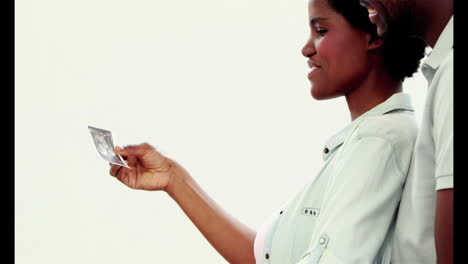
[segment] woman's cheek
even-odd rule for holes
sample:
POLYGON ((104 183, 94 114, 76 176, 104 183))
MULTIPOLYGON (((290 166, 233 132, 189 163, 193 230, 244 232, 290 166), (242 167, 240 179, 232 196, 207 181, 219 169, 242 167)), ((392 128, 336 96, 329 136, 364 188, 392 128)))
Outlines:
POLYGON ((317 44, 316 48, 317 50, 317 54, 319 54, 319 61, 322 67, 326 69, 330 69, 332 67, 343 58, 344 52, 343 52, 346 48, 346 46, 337 46, 335 42, 334 43, 333 38, 327 38, 327 36, 326 36, 317 44))

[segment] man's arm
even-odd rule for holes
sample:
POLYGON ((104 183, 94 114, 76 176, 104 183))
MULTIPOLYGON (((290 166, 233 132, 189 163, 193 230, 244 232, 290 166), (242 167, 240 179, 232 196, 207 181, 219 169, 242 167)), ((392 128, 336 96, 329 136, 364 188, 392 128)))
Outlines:
POLYGON ((435 223, 435 239, 437 255, 437 264, 449 264, 453 263, 453 188, 436 191, 437 193, 436 216, 435 223))
POLYGON ((437 263, 442 264, 453 263, 453 179, 454 175, 453 166, 453 153, 454 146, 453 142, 454 134, 453 112, 454 108, 453 101, 453 50, 447 55, 447 59, 439 66, 440 78, 434 80, 437 89, 434 101, 434 125, 433 130, 435 149, 435 160, 436 164, 435 169, 437 197, 436 198, 435 227, 435 239, 437 258, 437 263))

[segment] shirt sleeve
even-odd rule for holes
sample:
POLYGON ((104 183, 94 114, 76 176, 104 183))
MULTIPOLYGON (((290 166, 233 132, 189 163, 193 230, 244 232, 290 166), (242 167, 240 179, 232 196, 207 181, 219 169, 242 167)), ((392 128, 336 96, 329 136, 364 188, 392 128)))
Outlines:
POLYGON ((434 89, 437 89, 434 101, 434 119, 433 130, 435 150, 435 166, 436 188, 438 190, 450 188, 453 188, 453 55, 451 53, 447 60, 440 66, 439 70, 440 74, 434 81, 434 89))
POLYGON ((381 248, 394 220, 396 209, 400 199, 402 188, 407 172, 407 168, 401 169, 397 158, 410 158, 411 151, 404 155, 401 151, 397 153, 390 141, 378 135, 366 135, 351 140, 337 161, 337 165, 331 175, 330 182, 325 192, 324 201, 320 217, 315 230, 311 238, 310 247, 298 263, 308 263, 332 264, 343 263, 350 264, 373 263, 381 248))

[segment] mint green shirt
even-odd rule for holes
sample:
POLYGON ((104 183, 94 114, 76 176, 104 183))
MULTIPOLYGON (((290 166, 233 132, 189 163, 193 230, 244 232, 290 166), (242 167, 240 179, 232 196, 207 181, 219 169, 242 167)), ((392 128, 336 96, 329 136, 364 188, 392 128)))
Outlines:
POLYGON ((389 263, 391 254, 391 243, 396 210, 401 196, 402 188, 406 178, 415 141, 417 130, 409 95, 398 93, 359 117, 327 141, 322 151, 324 164, 321 170, 278 212, 267 233, 264 245, 263 259, 257 259, 257 263, 285 264, 290 263, 352 264, 379 263, 389 263))
POLYGON ((453 15, 439 37, 434 47, 422 67, 422 71, 429 84, 419 132, 417 139, 410 172, 402 195, 395 232, 393 255, 392 263, 399 264, 413 263, 418 264, 436 264, 435 229, 435 221, 437 190, 453 188, 453 66, 453 15))

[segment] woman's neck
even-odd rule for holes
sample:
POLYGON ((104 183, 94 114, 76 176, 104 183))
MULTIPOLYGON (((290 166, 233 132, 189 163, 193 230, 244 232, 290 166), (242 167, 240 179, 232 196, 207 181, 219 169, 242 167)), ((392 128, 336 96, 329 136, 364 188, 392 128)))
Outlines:
MULTIPOLYGON (((369 110, 385 101, 396 93, 402 92, 402 81, 395 81, 385 72, 374 70, 368 74, 365 80, 358 86, 345 95, 349 110, 351 115, 351 119, 354 120, 369 110)), ((374 69, 377 69, 381 67, 374 67, 374 69)))

